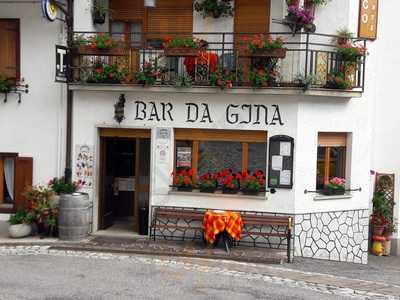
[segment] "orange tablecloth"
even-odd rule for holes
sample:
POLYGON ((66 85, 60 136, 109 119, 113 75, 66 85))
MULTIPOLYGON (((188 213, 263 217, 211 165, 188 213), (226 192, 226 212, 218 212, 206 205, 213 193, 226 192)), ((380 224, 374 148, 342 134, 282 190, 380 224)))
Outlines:
POLYGON ((231 237, 238 241, 240 237, 243 224, 240 213, 236 212, 224 211, 207 211, 204 216, 203 223, 204 236, 208 243, 214 243, 217 235, 225 230, 229 233, 231 237))

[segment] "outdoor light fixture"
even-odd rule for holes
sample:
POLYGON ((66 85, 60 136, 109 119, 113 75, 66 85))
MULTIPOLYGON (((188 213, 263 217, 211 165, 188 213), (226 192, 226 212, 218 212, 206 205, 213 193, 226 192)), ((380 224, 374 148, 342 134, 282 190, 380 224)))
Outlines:
POLYGON ((124 107, 126 100, 124 94, 121 94, 118 101, 114 106, 114 119, 119 123, 120 123, 125 119, 124 112, 124 107))
POLYGON ((156 7, 156 0, 144 0, 144 6, 147 7, 156 7))

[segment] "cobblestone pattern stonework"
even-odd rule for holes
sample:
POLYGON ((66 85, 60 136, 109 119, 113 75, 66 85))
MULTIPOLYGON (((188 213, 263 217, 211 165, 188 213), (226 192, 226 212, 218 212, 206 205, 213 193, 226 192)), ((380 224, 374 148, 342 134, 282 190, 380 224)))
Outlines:
MULTIPOLYGON (((294 276, 293 271, 276 267, 269 267, 271 274, 245 271, 241 271, 225 267, 210 266, 187 262, 178 261, 170 259, 154 258, 150 257, 125 255, 109 253, 55 250, 52 250, 50 246, 0 246, 0 256, 18 255, 23 256, 40 255, 87 258, 89 259, 122 260, 132 263, 154 265, 205 273, 236 277, 242 278, 246 280, 261 281, 298 288, 314 290, 324 294, 335 295, 339 297, 349 297, 353 299, 368 300, 400 300, 399 295, 388 294, 384 294, 372 292, 368 289, 355 289, 333 285, 331 280, 327 283, 304 281, 294 276), (280 270, 284 272, 287 276, 283 277, 277 276, 280 270)), ((301 277, 313 278, 316 276, 322 276, 318 273, 303 272, 295 271, 301 277)), ((334 277, 324 274, 322 278, 334 278, 334 277)), ((362 281, 365 284, 374 284, 374 282, 362 281)), ((357 283, 359 287, 361 281, 357 283)))
POLYGON ((295 220, 295 256, 300 256, 305 257, 366 264, 368 259, 368 244, 369 222, 369 210, 352 210, 350 211, 313 213, 309 214, 296 215, 295 220))

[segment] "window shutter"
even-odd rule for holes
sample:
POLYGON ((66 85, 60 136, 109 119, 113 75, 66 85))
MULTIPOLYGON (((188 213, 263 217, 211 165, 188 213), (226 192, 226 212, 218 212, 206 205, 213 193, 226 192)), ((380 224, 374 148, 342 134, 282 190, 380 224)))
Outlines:
POLYGON ((323 147, 345 147, 346 145, 346 140, 347 134, 345 133, 328 133, 324 132, 318 134, 318 146, 323 147))
POLYGON ((270 0, 235 0, 235 26, 235 33, 263 33, 269 31, 270 15, 270 0))
POLYGON ((19 31, 19 20, 0 20, 0 74, 14 80, 19 77, 18 55, 19 31))
POLYGON ((145 13, 144 2, 143 0, 112 0, 110 3, 110 7, 112 14, 113 20, 118 21, 142 21, 143 23, 145 13))
POLYGON ((15 205, 16 209, 24 208, 27 204, 27 200, 23 194, 26 187, 32 186, 33 168, 33 158, 29 157, 17 157, 15 165, 15 196, 14 194, 15 200, 15 205))

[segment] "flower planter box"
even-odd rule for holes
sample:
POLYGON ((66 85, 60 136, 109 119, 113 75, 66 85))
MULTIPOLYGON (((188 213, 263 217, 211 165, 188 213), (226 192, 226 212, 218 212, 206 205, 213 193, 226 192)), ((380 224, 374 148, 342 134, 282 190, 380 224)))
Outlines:
POLYGON ((231 190, 233 189, 223 189, 222 192, 224 194, 237 194, 238 192, 239 191, 235 189, 231 190))
POLYGON ((73 49, 73 53, 75 54, 82 55, 103 56, 124 56, 128 55, 127 49, 119 47, 115 47, 110 49, 102 49, 92 48, 89 46, 80 46, 78 47, 73 49))
POLYGON ((179 191, 186 192, 192 192, 193 188, 194 187, 185 187, 179 186, 181 187, 177 187, 178 192, 179 191))
POLYGON ((286 57, 286 49, 284 48, 280 48, 282 49, 257 49, 249 54, 248 56, 254 58, 280 58, 282 59, 286 57))
POLYGON ((118 80, 111 79, 107 79, 107 80, 98 81, 94 81, 88 80, 87 83, 94 84, 121 84, 122 82, 118 80))
POLYGON ((323 189, 323 194, 326 195, 330 196, 339 195, 344 195, 345 193, 345 189, 325 189, 324 191, 323 189))
POLYGON ((247 189, 243 189, 241 190, 244 195, 255 196, 257 196, 259 194, 259 190, 247 189))
POLYGON ((210 187, 206 188, 200 188, 200 192, 203 193, 213 193, 217 190, 216 189, 215 187, 210 187))
POLYGON ((184 47, 177 47, 175 48, 165 48, 164 51, 165 56, 170 57, 197 57, 199 54, 200 53, 200 49, 196 48, 184 47))

